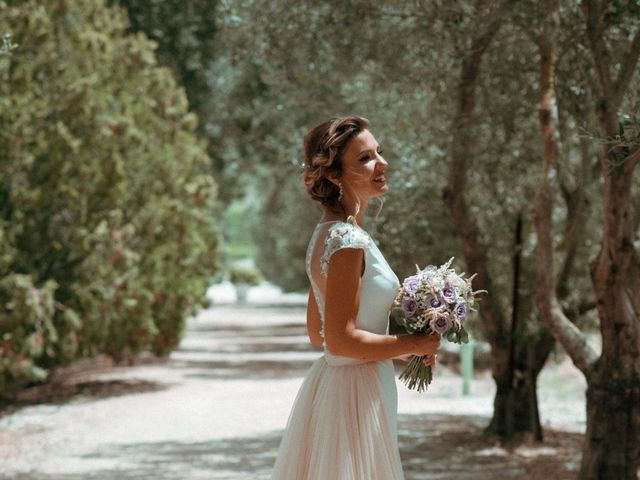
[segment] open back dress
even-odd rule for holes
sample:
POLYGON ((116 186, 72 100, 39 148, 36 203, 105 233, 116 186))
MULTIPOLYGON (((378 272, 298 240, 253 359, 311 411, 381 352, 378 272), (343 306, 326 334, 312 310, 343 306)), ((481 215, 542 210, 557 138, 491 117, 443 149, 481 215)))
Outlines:
MULTIPOLYGON (((391 359, 380 361, 367 361, 331 354, 323 341, 324 354, 314 362, 305 376, 294 402, 279 448, 272 476, 272 480, 404 480, 397 440, 397 395, 394 366, 391 359)), ((365 254, 365 268, 362 278, 359 307, 356 322, 357 328, 380 334, 388 334, 389 313, 400 283, 370 235, 354 222, 332 221, 318 223, 311 237, 306 254, 306 268, 324 327, 324 303, 329 262, 332 254, 343 248, 361 248, 365 254)))

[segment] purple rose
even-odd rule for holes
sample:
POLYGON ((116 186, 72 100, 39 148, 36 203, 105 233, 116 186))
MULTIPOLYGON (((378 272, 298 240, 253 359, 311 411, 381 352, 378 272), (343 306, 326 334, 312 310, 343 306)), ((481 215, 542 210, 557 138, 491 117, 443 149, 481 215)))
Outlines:
POLYGON ((402 309, 408 317, 409 316, 413 316, 417 309, 418 305, 417 301, 412 298, 408 297, 403 299, 402 305, 402 309))
POLYGON ((468 308, 466 303, 464 302, 460 302, 455 305, 454 310, 455 313, 457 317, 461 320, 465 319, 468 313, 468 308))
POLYGON ((448 331, 452 327, 452 322, 450 317, 448 313, 444 312, 437 315, 431 320, 430 325, 432 330, 440 335, 442 335, 448 331))
POLYGON ((415 276, 412 276, 405 279, 403 287, 404 287, 405 291, 412 294, 416 293, 417 290, 420 284, 420 280, 415 276))
POLYGON ((432 294, 428 294, 426 297, 426 302, 429 307, 437 308, 443 305, 442 301, 440 297, 432 294))
POLYGON ((442 297, 446 302, 451 304, 456 302, 458 298, 458 296, 454 288, 453 288, 447 284, 446 283, 443 289, 439 292, 442 297))

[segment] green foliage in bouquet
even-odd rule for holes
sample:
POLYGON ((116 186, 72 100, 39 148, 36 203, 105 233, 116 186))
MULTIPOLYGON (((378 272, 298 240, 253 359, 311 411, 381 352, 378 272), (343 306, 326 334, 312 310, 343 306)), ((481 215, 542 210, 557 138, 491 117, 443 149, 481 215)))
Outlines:
POLYGON ((167 69, 158 67, 154 54, 155 44, 143 35, 126 35, 127 19, 124 9, 107 7, 103 1, 43 2, 32 1, 0 2, 0 31, 11 31, 19 48, 0 59, 0 188, 0 390, 12 383, 45 379, 48 369, 82 357, 105 353, 119 360, 145 350, 165 355, 178 344, 186 317, 206 303, 204 293, 217 268, 218 231, 213 216, 217 186, 208 173, 210 163, 204 143, 194 136, 198 118, 187 111, 187 98, 167 69))
POLYGON ((262 279, 259 269, 237 266, 232 266, 229 272, 229 278, 231 283, 236 284, 258 285, 262 279))

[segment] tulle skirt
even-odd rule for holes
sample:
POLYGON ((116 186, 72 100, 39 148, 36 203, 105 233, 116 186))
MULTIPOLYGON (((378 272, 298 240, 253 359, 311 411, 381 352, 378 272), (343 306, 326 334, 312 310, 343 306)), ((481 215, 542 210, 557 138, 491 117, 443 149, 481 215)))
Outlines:
POLYGON ((335 356, 327 352, 315 361, 306 375, 294 402, 279 449, 271 480, 404 480, 397 440, 397 395, 394 370, 392 361, 364 362, 345 357, 335 356))

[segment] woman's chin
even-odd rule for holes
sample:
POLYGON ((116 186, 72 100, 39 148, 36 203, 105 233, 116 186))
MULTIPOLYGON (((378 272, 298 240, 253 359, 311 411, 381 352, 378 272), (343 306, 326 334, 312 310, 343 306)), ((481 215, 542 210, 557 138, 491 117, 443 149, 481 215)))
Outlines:
POLYGON ((387 183, 386 182, 381 186, 380 185, 379 189, 381 193, 382 194, 387 193, 389 191, 389 187, 387 183))
POLYGON ((372 197, 376 197, 381 196, 389 192, 389 188, 387 184, 385 183, 384 185, 380 186, 376 189, 376 191, 372 196, 372 197))
POLYGON ((376 188, 373 189, 361 190, 358 193, 360 200, 366 202, 371 199, 382 196, 389 192, 389 187, 386 182, 382 185, 376 185, 376 188))

